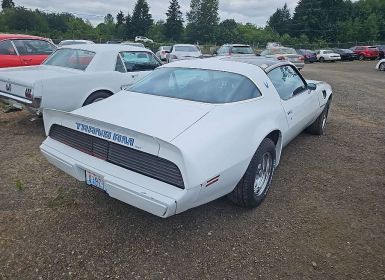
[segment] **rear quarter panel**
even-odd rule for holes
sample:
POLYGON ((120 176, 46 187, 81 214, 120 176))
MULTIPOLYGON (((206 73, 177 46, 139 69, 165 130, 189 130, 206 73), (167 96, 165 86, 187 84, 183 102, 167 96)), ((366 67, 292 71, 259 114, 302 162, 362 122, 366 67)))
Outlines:
POLYGON ((66 111, 70 111, 82 107, 82 106, 89 95, 96 91, 103 90, 109 91, 115 93, 119 91, 121 86, 131 80, 130 76, 119 75, 122 73, 110 71, 108 72, 102 72, 80 73, 76 75, 61 78, 45 80, 43 84, 43 93, 41 107, 44 108, 49 108, 66 111))

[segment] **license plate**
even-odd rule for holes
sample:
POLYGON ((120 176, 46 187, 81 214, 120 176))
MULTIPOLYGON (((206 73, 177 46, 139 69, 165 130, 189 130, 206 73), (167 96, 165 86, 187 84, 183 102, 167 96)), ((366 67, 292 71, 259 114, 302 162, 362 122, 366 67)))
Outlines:
POLYGON ((96 187, 104 191, 105 191, 104 180, 102 176, 95 174, 87 170, 86 169, 85 174, 86 184, 92 186, 96 187))

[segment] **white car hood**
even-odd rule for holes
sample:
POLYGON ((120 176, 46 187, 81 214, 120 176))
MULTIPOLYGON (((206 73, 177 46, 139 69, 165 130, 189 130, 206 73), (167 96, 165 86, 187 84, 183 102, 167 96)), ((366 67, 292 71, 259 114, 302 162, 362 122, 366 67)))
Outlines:
POLYGON ((42 80, 60 77, 77 74, 80 72, 77 70, 69 69, 60 67, 41 65, 37 66, 16 67, 10 68, 5 68, 0 70, 0 80, 26 85, 32 85, 36 82, 42 80))
POLYGON ((125 91, 122 91, 104 100, 78 109, 72 112, 73 114, 100 121, 139 132, 165 141, 170 142, 203 117, 216 106, 213 104, 209 104, 156 96, 125 91))

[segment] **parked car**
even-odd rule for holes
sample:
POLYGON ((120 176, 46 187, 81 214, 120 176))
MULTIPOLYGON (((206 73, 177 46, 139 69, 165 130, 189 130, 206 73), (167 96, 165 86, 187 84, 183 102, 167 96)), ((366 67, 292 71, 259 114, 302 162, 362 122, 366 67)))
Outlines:
POLYGON ((361 60, 368 59, 375 60, 379 55, 379 50, 374 46, 355 46, 354 48, 353 46, 353 50, 358 56, 360 61, 361 60))
POLYGON ((333 52, 339 54, 341 58, 342 61, 351 61, 356 60, 358 59, 358 55, 353 52, 352 50, 348 49, 343 49, 336 48, 332 49, 333 52))
POLYGON ((274 171, 280 161, 282 150, 287 144, 306 128, 313 134, 320 135, 324 133, 332 92, 331 86, 323 82, 305 80, 293 64, 270 59, 225 58, 182 61, 163 65, 132 87, 107 99, 69 113, 52 110, 44 110, 44 122, 47 138, 40 147, 43 154, 49 162, 75 178, 103 191, 112 197, 161 217, 167 217, 206 203, 228 194, 230 199, 238 205, 249 208, 256 207, 265 199, 270 187, 274 171))
POLYGON ((41 64, 53 51, 55 51, 56 47, 49 39, 35 36, 14 34, 0 34, 0 68, 9 67, 13 67, 35 65, 41 64))
POLYGON ((275 48, 270 48, 263 51, 262 51, 260 55, 269 58, 273 58, 284 61, 289 61, 292 63, 300 70, 304 67, 304 58, 302 55, 298 55, 295 49, 286 47, 277 47, 275 48))
POLYGON ((120 44, 125 45, 140 47, 145 48, 144 44, 142 43, 133 42, 127 41, 125 41, 120 44))
POLYGON ((307 49, 296 49, 297 54, 302 55, 304 58, 304 62, 307 63, 312 63, 317 62, 317 57, 315 52, 307 49))
POLYGON ((156 51, 156 55, 160 60, 164 60, 165 62, 167 55, 167 53, 169 53, 171 49, 171 46, 160 46, 158 49, 157 53, 156 51))
POLYGON ((385 59, 383 59, 379 61, 376 66, 376 69, 381 71, 385 71, 385 59))
POLYGON ((202 57, 202 54, 200 50, 197 46, 189 44, 177 44, 172 46, 170 51, 166 56, 167 63, 180 60, 186 60, 200 58, 202 57))
POLYGON ((327 50, 320 50, 316 51, 318 61, 320 62, 331 61, 329 62, 334 62, 340 60, 341 60, 341 56, 337 53, 334 52, 334 51, 326 49, 327 50))
POLYGON ((50 108, 68 111, 84 106, 108 97, 119 91, 123 87, 131 85, 148 74, 161 63, 149 49, 120 45, 94 44, 85 44, 83 45, 73 45, 61 47, 46 60, 43 64, 38 66, 13 68, 0 70, 0 97, 6 100, 20 109, 23 105, 35 113, 40 114, 43 108, 50 108))
POLYGON ((107 44, 121 44, 122 42, 122 40, 110 40, 105 43, 107 44))
POLYGON ((153 40, 143 36, 136 36, 135 38, 135 42, 142 42, 149 43, 153 43, 153 40))
POLYGON ((375 47, 379 50, 379 54, 378 58, 381 59, 385 58, 385 45, 378 45, 375 47))
POLYGON ((237 56, 250 55, 255 56, 255 54, 253 50, 250 45, 240 44, 224 44, 226 45, 222 45, 219 49, 214 52, 214 55, 223 56, 237 56))
POLYGON ((71 45, 88 44, 94 44, 94 42, 89 40, 64 40, 60 42, 59 43, 58 45, 59 47, 64 46, 71 45))

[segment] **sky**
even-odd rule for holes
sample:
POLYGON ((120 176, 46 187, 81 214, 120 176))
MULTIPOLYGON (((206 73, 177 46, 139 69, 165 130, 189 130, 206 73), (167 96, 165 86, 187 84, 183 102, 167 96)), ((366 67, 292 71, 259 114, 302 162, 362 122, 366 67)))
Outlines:
MULTIPOLYGON (((13 0, 17 6, 23 6, 27 8, 37 8, 45 11, 56 12, 68 12, 89 20, 95 25, 103 21, 104 17, 107 13, 111 13, 114 17, 121 9, 126 15, 128 10, 131 14, 137 0, 63 0, 13 0)), ((219 13, 221 20, 232 18, 239 22, 247 23, 249 22, 260 26, 264 26, 269 17, 277 8, 282 8, 285 1, 292 12, 297 4, 297 0, 219 0, 219 13)), ((155 20, 166 19, 166 14, 169 4, 169 0, 147 0, 150 7, 150 12, 155 20)), ((183 14, 189 10, 190 0, 179 0, 183 14)))

